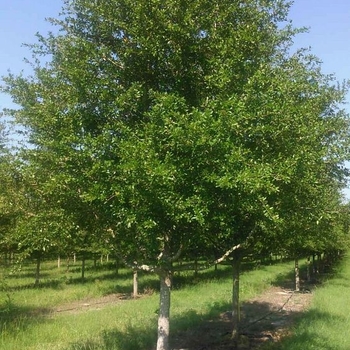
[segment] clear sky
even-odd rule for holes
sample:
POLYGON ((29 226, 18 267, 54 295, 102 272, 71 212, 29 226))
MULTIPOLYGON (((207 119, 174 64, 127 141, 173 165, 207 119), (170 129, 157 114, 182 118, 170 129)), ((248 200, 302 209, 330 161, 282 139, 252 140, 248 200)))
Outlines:
MULTIPOLYGON (((324 73, 334 73, 339 80, 350 79, 350 66, 348 62, 350 55, 350 0, 295 0, 290 12, 290 18, 296 27, 306 26, 310 28, 309 33, 300 35, 295 38, 295 47, 311 47, 312 52, 320 58, 323 63, 324 73)), ((30 58, 30 53, 27 48, 22 46, 22 43, 35 43, 35 32, 45 34, 52 29, 51 25, 45 21, 45 17, 57 17, 63 4, 63 0, 0 0, 0 76, 6 75, 9 68, 15 74, 26 68, 23 57, 30 58)), ((9 97, 0 94, 0 110, 5 107, 11 107, 11 101, 9 97)), ((346 192, 350 199, 350 190, 346 192)))

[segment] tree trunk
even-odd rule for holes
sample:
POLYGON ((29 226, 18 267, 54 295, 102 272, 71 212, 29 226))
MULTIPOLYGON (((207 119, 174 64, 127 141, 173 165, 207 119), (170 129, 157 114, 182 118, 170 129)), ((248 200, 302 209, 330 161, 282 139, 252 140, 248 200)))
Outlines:
POLYGON ((197 278, 198 276, 198 262, 197 257, 194 261, 194 277, 197 278))
POLYGON ((164 271, 160 275, 160 302, 158 322, 158 331, 157 350, 169 350, 169 329, 170 307, 171 281, 170 271, 164 271))
POLYGON ((313 252, 312 257, 312 264, 313 268, 312 272, 313 270, 313 275, 316 275, 317 271, 317 269, 315 259, 315 255, 313 252))
POLYGON ((117 257, 115 263, 116 271, 116 275, 119 275, 119 269, 120 265, 119 260, 117 257))
POLYGON ((61 261, 60 256, 58 256, 57 261, 57 267, 60 268, 61 266, 61 261))
POLYGON ((41 261, 41 257, 39 254, 36 260, 36 264, 35 281, 35 286, 38 286, 40 282, 40 269, 41 261))
POLYGON ((299 268, 299 263, 298 258, 295 258, 295 291, 299 292, 300 290, 300 285, 299 268))
POLYGON ((309 255, 307 258, 307 281, 310 282, 311 280, 311 258, 309 255))
POLYGON ((97 268, 97 257, 95 253, 93 256, 94 266, 95 271, 97 268))
POLYGON ((322 256, 319 252, 317 255, 317 267, 318 273, 322 273, 323 272, 322 269, 322 256))
POLYGON ((240 268, 241 263, 241 259, 240 252, 236 251, 233 254, 232 266, 233 270, 233 278, 232 301, 232 320, 233 326, 232 335, 232 339, 236 339, 239 335, 240 315, 239 291, 240 268))
POLYGON ((82 264, 81 277, 84 282, 85 276, 85 257, 83 254, 82 260, 82 264))
POLYGON ((137 298, 138 294, 138 272, 135 268, 133 271, 133 297, 136 298, 137 298))
POLYGON ((66 262, 66 273, 70 272, 69 271, 70 265, 70 257, 68 254, 66 262))

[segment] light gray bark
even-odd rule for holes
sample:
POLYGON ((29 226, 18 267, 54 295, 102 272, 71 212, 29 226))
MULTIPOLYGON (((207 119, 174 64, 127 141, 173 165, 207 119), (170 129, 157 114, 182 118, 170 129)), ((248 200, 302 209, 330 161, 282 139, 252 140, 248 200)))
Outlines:
POLYGON ((299 292, 300 290, 300 285, 299 268, 299 263, 298 258, 295 258, 295 291, 299 292))
POLYGON ((160 302, 158 322, 158 331, 157 350, 169 350, 169 334, 170 326, 169 328, 170 310, 170 305, 171 283, 171 277, 169 271, 165 271, 160 274, 160 302))
POLYGON ((235 251, 233 255, 232 265, 233 271, 233 278, 232 301, 232 321, 233 327, 232 334, 232 338, 235 339, 237 338, 239 334, 240 316, 240 306, 239 297, 240 271, 241 257, 239 252, 235 251))
POLYGON ((133 296, 135 299, 138 295, 138 272, 135 268, 133 271, 133 296))

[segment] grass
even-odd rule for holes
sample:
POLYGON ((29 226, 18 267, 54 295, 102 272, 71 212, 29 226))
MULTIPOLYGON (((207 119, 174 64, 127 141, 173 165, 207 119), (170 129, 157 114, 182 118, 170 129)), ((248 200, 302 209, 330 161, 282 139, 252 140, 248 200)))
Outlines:
MULTIPOLYGON (((106 265, 93 269, 92 262, 87 266, 86 279, 84 283, 79 279, 80 273, 78 265, 68 273, 56 267, 54 262, 46 262, 42 267, 43 276, 40 288, 34 288, 34 265, 28 263, 21 271, 6 278, 8 295, 1 293, 0 318, 0 349, 13 350, 17 349, 46 350, 100 350, 104 349, 117 350, 151 350, 155 344, 158 301, 158 281, 155 275, 140 274, 140 291, 156 291, 138 299, 125 301, 108 305, 99 310, 93 309, 72 313, 50 314, 50 309, 64 303, 71 302, 89 297, 98 297, 112 293, 132 293, 132 272, 123 268, 117 276, 112 265, 106 265)), ((184 273, 180 276, 174 276, 174 289, 172 293, 171 322, 172 334, 189 328, 204 320, 217 316, 220 312, 230 310, 232 284, 230 266, 220 266, 217 274, 212 270, 201 272, 197 278, 193 278, 193 273, 184 273)), ((292 263, 284 263, 247 270, 243 273, 241 279, 241 296, 242 302, 259 293, 292 271, 292 263)))
POLYGON ((292 333, 293 334, 282 341, 282 342, 272 346, 268 346, 267 349, 282 350, 310 350, 314 349, 321 350, 349 350, 350 348, 350 283, 350 254, 347 254, 339 266, 335 270, 334 276, 323 284, 321 288, 319 288, 315 291, 312 304, 308 311, 303 314, 292 333))

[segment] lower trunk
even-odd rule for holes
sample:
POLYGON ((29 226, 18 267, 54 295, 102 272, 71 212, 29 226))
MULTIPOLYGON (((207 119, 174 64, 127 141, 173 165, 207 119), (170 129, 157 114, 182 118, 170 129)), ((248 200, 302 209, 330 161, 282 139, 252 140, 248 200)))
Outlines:
POLYGON ((295 258, 295 291, 299 292, 300 290, 300 285, 299 268, 299 263, 298 258, 295 258))
POLYGON ((195 259, 194 264, 194 277, 197 278, 198 276, 198 261, 199 260, 195 259))
POLYGON ((35 281, 35 286, 38 286, 40 281, 40 270, 41 258, 39 255, 36 260, 36 264, 35 281))
POLYGON ((94 268, 96 271, 97 265, 97 258, 95 253, 93 257, 94 263, 94 268))
POLYGON ((133 296, 135 299, 138 295, 138 272, 135 268, 135 270, 133 270, 133 296))
POLYGON ((83 256, 82 261, 81 277, 84 282, 85 276, 85 256, 83 256))
POLYGON ((69 254, 66 261, 66 272, 68 273, 69 272, 70 264, 70 259, 69 254))
POLYGON ((171 277, 169 271, 164 271, 160 276, 160 304, 158 322, 158 331, 157 350, 169 350, 169 329, 170 307, 171 281, 171 277))
POLYGON ((57 261, 57 267, 60 268, 61 266, 61 261, 60 256, 58 256, 57 261))
POLYGON ((116 258, 115 265, 116 271, 116 275, 119 275, 119 267, 120 263, 119 265, 119 260, 120 259, 116 258))
POLYGON ((310 256, 308 256, 307 261, 307 281, 310 282, 311 280, 311 274, 310 270, 311 260, 310 256))
POLYGON ((314 253, 312 256, 312 261, 313 271, 312 269, 314 276, 317 272, 318 273, 316 264, 315 255, 314 253))
POLYGON ((317 255, 317 267, 318 273, 322 273, 323 272, 322 269, 322 256, 319 252, 317 255))
POLYGON ((236 251, 233 255, 232 265, 233 271, 233 278, 232 301, 232 324, 233 322, 232 338, 235 339, 237 338, 239 334, 240 318, 240 314, 239 291, 240 268, 241 260, 240 253, 236 251))

